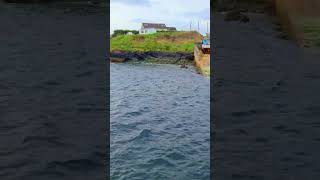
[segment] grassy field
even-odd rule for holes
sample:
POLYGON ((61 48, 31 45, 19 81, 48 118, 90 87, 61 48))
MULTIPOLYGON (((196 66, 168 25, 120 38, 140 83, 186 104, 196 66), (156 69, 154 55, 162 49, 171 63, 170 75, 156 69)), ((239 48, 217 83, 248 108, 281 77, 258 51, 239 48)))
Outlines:
POLYGON ((304 18, 302 21, 301 19, 302 23, 304 38, 304 44, 308 46, 315 47, 320 47, 320 17, 314 18, 316 17, 304 18))
POLYGON ((112 51, 118 50, 134 52, 146 52, 150 51, 171 52, 185 52, 192 53, 195 43, 201 41, 201 35, 196 32, 159 32, 154 34, 138 35, 121 35, 111 38, 110 47, 112 51))

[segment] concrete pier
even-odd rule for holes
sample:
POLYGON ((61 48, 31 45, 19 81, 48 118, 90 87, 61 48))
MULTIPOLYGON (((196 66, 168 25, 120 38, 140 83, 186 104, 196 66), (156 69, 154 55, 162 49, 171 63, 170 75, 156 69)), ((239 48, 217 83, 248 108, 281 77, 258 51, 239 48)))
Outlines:
POLYGON ((210 54, 204 54, 198 44, 194 48, 194 58, 196 67, 198 68, 201 73, 202 74, 206 76, 210 76, 210 54))

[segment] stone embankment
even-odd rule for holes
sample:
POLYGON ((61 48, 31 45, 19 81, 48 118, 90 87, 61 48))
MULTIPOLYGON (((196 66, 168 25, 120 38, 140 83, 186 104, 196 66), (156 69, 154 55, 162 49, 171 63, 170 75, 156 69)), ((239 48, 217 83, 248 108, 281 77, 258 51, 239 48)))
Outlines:
POLYGON ((163 52, 138 52, 118 51, 112 51, 111 54, 110 58, 111 62, 153 62, 157 63, 174 64, 181 64, 192 63, 194 59, 194 57, 192 53, 183 53, 177 52, 179 53, 163 52))

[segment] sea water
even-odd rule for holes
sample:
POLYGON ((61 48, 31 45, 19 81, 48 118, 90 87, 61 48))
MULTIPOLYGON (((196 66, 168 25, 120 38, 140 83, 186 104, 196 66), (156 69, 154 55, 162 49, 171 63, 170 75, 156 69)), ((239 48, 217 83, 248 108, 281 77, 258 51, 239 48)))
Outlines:
POLYGON ((182 69, 177 65, 131 64, 111 64, 111 81, 110 94, 111 98, 110 111, 111 118, 110 122, 111 134, 110 154, 111 168, 111 179, 116 180, 132 180, 136 179, 151 180, 164 179, 169 180, 204 180, 209 179, 210 169, 210 108, 210 80, 200 75, 191 67, 187 69, 182 69))

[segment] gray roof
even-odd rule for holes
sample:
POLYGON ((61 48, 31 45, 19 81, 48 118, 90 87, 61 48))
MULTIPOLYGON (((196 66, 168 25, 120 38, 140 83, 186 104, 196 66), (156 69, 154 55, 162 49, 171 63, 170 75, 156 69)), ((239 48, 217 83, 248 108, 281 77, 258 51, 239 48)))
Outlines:
POLYGON ((166 28, 166 25, 165 24, 151 23, 142 23, 142 28, 152 28, 159 29, 166 28))
POLYGON ((166 27, 167 29, 172 31, 176 31, 176 28, 174 27, 166 27))

